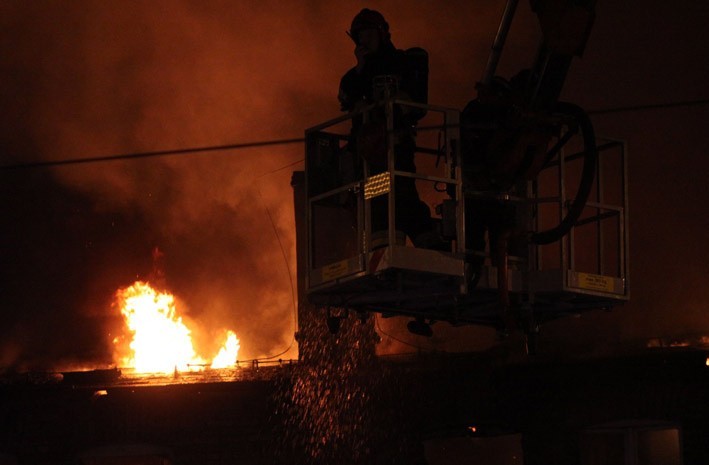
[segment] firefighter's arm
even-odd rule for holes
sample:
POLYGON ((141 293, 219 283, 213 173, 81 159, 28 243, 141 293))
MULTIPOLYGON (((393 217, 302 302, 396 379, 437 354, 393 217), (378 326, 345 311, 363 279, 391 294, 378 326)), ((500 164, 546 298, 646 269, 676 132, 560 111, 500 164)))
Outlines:
POLYGON ((363 84, 361 78, 354 67, 341 78, 338 94, 338 98, 342 111, 353 111, 357 102, 362 100, 363 92, 363 84))

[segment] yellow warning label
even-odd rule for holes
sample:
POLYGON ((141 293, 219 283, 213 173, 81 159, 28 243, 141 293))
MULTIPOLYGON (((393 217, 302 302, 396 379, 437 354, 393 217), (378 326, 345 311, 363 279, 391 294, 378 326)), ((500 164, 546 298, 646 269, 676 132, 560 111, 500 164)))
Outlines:
POLYGON ((349 274, 349 260, 346 259, 339 262, 333 263, 326 266, 322 268, 322 281, 328 281, 333 280, 346 275, 349 274))
POLYGON ((615 288, 613 278, 605 276, 579 272, 577 275, 577 284, 579 288, 598 291, 610 292, 614 292, 615 288))

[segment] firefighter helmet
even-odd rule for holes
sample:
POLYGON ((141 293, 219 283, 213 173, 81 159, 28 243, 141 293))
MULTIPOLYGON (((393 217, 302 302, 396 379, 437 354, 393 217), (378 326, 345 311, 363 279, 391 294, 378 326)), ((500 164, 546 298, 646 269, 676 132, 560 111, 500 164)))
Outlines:
POLYGON ((364 8, 353 19, 348 35, 356 42, 359 32, 369 29, 375 29, 379 31, 382 39, 387 41, 390 37, 389 30, 389 26, 383 15, 379 11, 364 8))

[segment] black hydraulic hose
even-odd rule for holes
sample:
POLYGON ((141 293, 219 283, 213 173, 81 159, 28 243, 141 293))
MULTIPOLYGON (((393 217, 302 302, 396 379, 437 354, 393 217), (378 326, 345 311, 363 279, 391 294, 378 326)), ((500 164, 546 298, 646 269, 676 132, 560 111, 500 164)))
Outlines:
POLYGON ((546 167, 556 156, 563 147, 573 136, 577 134, 579 129, 578 126, 574 126, 567 131, 557 142, 547 154, 543 166, 546 167))
MULTIPOLYGON (((567 102, 558 102, 555 109, 557 113, 572 116, 578 123, 584 141, 584 158, 582 174, 577 194, 566 215, 560 223, 554 228, 532 234, 530 241, 541 246, 557 241, 567 234, 576 223, 581 215, 591 192, 593 185, 598 157, 598 150, 596 144, 594 129, 590 119, 584 110, 578 106, 567 102)), ((558 161, 563 164, 563 159, 558 161)))

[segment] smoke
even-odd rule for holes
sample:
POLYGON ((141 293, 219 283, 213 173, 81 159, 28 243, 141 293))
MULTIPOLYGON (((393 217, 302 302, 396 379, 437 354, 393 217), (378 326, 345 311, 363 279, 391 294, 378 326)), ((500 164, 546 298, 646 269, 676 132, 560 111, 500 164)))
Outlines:
MULTIPOLYGON (((115 290, 152 275, 151 251, 157 246, 163 253, 164 286, 179 298, 188 317, 211 329, 234 328, 242 343, 241 358, 265 356, 282 351, 291 344, 295 321, 290 279, 295 280, 295 252, 290 174, 293 168, 279 169, 302 158, 302 145, 280 147, 11 172, 3 175, 3 244, 2 361, 4 366, 53 367, 61 363, 110 363, 110 339, 122 322, 110 304, 115 290)), ((353 64, 352 44, 344 32, 361 5, 352 3, 300 2, 163 1, 109 3, 89 0, 78 2, 3 2, 2 11, 3 124, 1 130, 3 164, 298 137, 306 127, 337 115, 336 91, 340 76, 353 64)), ((490 30, 469 27, 470 17, 477 25, 483 15, 494 25, 497 9, 458 5, 444 9, 398 1, 377 5, 389 19, 397 46, 426 46, 432 57, 431 100, 460 106, 469 96, 489 41, 490 30), (457 81, 435 83, 435 77, 446 76, 457 81)), ((284 357, 296 356, 295 346, 284 357)))

